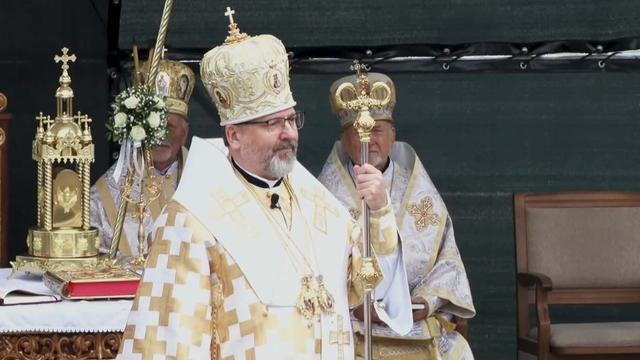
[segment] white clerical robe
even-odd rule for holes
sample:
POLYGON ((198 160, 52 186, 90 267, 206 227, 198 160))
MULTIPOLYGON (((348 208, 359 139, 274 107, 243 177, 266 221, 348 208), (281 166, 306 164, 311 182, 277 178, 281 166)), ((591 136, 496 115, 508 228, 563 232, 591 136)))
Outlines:
MULTIPOLYGON (((351 327, 349 295, 362 296, 357 286, 352 281, 352 263, 360 259, 362 242, 360 230, 340 203, 298 162, 277 191, 289 191, 290 211, 285 207, 283 221, 272 215, 261 192, 234 169, 221 141, 194 138, 182 178, 174 197, 158 220, 156 235, 146 264, 144 276, 129 317, 118 359, 325 359, 354 359, 351 327), (332 310, 311 319, 304 318, 296 308, 302 277, 310 267, 314 277, 321 275, 326 288, 335 300, 332 310)), ((384 281, 384 308, 378 314, 399 333, 407 333, 412 325, 409 294, 403 260, 392 209, 388 206, 372 215, 372 241, 383 275, 396 281, 384 281)))
MULTIPOLYGON (((121 190, 127 176, 126 170, 116 182, 113 175, 117 164, 113 164, 96 182, 91 189, 91 226, 98 229, 101 242, 100 249, 102 253, 110 250, 118 210, 122 200, 121 195, 121 190)), ((181 174, 184 162, 188 155, 187 149, 183 148, 180 157, 167 169, 162 174, 156 170, 155 175, 163 178, 162 188, 158 197, 149 204, 143 220, 143 226, 146 240, 150 235, 155 221, 176 190, 181 174)), ((129 204, 123 225, 118 252, 118 256, 138 256, 138 234, 139 220, 137 219, 136 208, 133 204, 129 204)), ((134 188, 133 195, 136 199, 139 195, 139 188, 134 188)))
MULTIPOLYGON (((455 240, 452 223, 445 205, 442 199, 414 150, 409 144, 402 142, 395 142, 390 155, 391 162, 383 174, 392 201, 404 252, 409 284, 412 296, 420 296, 427 300, 430 312, 428 321, 430 328, 439 327, 434 333, 431 341, 415 342, 389 341, 385 344, 374 344, 374 354, 383 353, 392 354, 394 359, 431 359, 434 355, 434 339, 441 357, 445 359, 473 359, 471 349, 463 337, 453 329, 449 321, 453 315, 465 318, 473 317, 475 313, 468 280, 455 240)), ((347 207, 354 218, 361 218, 360 202, 354 184, 352 163, 338 140, 334 146, 319 176, 319 180, 347 207)), ((380 354, 379 359, 387 359, 380 354)))

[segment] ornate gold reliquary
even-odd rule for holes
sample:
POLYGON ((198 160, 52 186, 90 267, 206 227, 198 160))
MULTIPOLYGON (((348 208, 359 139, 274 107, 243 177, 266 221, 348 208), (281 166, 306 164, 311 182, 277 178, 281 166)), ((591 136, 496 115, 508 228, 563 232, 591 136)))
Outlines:
POLYGON ((18 256, 12 264, 14 270, 41 273, 48 270, 81 268, 95 266, 98 259, 99 239, 97 230, 90 227, 90 166, 94 159, 94 146, 92 139, 90 126, 91 120, 87 115, 73 114, 73 102, 74 94, 71 86, 71 79, 68 73, 69 61, 75 62, 76 56, 67 54, 68 49, 63 47, 61 56, 55 56, 54 61, 62 63, 62 74, 55 94, 57 111, 54 119, 41 113, 36 118, 38 124, 32 146, 32 157, 37 163, 37 226, 29 229, 27 237, 28 255, 18 256))

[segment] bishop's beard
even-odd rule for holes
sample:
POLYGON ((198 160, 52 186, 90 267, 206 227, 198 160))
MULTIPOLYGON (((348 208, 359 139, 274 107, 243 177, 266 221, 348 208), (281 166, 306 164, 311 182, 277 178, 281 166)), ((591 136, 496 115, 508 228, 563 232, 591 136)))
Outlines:
POLYGON ((260 164, 264 164, 264 171, 270 178, 277 179, 284 177, 292 171, 296 161, 297 145, 297 141, 286 141, 279 144, 274 148, 269 150, 265 150, 257 147, 254 143, 246 143, 241 150, 244 158, 251 158, 256 162, 260 164), (291 153, 282 158, 281 158, 275 153, 285 149, 292 149, 291 153))
POLYGON ((287 175, 292 171, 296 161, 297 147, 297 142, 289 141, 291 142, 285 142, 279 145, 270 154, 270 159, 265 170, 274 178, 281 178, 287 175), (284 150, 285 149, 290 149, 293 151, 286 158, 282 159, 278 157, 275 153, 280 150, 284 150))

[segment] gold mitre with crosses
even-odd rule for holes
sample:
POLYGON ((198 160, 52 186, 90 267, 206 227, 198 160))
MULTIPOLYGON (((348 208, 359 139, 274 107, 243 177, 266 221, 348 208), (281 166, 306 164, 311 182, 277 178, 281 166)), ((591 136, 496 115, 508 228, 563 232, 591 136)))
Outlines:
POLYGON ((284 46, 280 40, 271 35, 250 36, 245 33, 241 33, 233 18, 234 11, 228 8, 226 14, 230 20, 229 35, 223 44, 212 49, 205 54, 202 60, 200 70, 203 83, 218 110, 222 126, 246 122, 290 108, 296 105, 289 86, 289 65, 287 53, 284 46))
MULTIPOLYGON (((155 90, 158 95, 164 97, 168 112, 177 114, 188 118, 188 105, 195 86, 195 74, 188 66, 178 61, 166 60, 160 60, 159 65, 158 72, 155 83, 155 90)), ((150 68, 150 60, 142 64, 142 71, 143 81, 146 82, 150 68)))
MULTIPOLYGON (((379 73, 367 73, 368 79, 371 89, 370 97, 375 100, 383 100, 387 95, 385 89, 380 87, 375 87, 375 83, 383 83, 387 85, 391 91, 390 95, 390 99, 386 106, 380 107, 372 107, 368 110, 373 119, 377 121, 386 121, 393 122, 393 111, 396 104, 396 90, 393 81, 386 75, 379 73)), ((332 84, 330 88, 330 95, 329 97, 332 111, 338 118, 342 128, 352 125, 358 116, 358 110, 354 109, 348 109, 342 106, 335 101, 336 92, 341 85, 345 83, 349 83, 353 85, 353 89, 359 89, 356 75, 350 75, 339 79, 332 84)), ((342 99, 346 102, 357 99, 357 94, 353 91, 344 91, 341 95, 342 99)))

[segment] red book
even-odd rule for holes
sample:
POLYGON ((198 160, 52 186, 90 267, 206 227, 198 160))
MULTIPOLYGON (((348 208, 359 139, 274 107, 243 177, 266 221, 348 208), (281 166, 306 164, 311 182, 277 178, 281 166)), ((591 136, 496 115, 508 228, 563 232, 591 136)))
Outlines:
POLYGON ((115 268, 105 268, 105 269, 86 271, 48 271, 44 274, 43 279, 46 286, 66 299, 94 299, 117 298, 134 298, 141 280, 141 276, 135 272, 127 269, 115 268))

